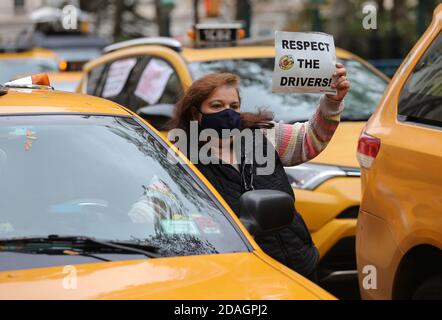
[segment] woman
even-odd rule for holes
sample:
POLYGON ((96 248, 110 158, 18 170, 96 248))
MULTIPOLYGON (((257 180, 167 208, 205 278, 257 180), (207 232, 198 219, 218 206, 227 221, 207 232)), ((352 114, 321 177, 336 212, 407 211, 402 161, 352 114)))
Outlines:
MULTIPOLYGON (((235 75, 227 73, 210 74, 194 82, 177 104, 175 115, 170 123, 170 129, 180 129, 187 134, 187 139, 199 139, 191 134, 191 121, 197 122, 200 129, 213 129, 220 134, 223 129, 250 129, 262 132, 267 136, 269 131, 273 130, 275 160, 273 172, 266 175, 258 175, 256 170, 259 166, 255 160, 246 162, 244 148, 239 152, 234 148, 232 142, 235 138, 230 138, 230 143, 220 143, 226 140, 210 141, 215 157, 219 159, 219 163, 195 163, 198 168, 220 193, 235 213, 239 216, 239 198, 244 192, 254 189, 274 189, 286 192, 294 198, 293 192, 283 167, 297 165, 314 158, 326 147, 338 125, 343 106, 342 102, 350 87, 344 66, 336 63, 335 81, 331 86, 337 90, 337 95, 322 95, 316 111, 309 121, 294 124, 272 123, 272 115, 266 112, 250 113, 241 113, 241 102, 239 92, 239 78, 235 75)), ((296 213, 295 218, 290 226, 282 230, 254 239, 267 254, 303 275, 316 281, 316 266, 319 259, 318 251, 314 245, 305 224, 300 215, 296 213)), ((256 146, 263 143, 255 139, 252 143, 256 146)), ((192 144, 201 149, 201 142, 192 144)), ((274 152, 265 148, 268 153, 274 152)), ((190 146, 193 141, 188 141, 190 146)))

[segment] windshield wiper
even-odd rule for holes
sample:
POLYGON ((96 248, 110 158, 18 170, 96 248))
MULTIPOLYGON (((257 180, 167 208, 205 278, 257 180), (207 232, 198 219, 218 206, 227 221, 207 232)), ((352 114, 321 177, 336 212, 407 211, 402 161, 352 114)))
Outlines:
MULTIPOLYGON (((290 124, 294 124, 298 122, 305 122, 309 120, 309 118, 296 118, 298 119, 283 120, 283 123, 290 124)), ((280 122, 278 121, 280 120, 276 121, 276 122, 280 122)))
MULTIPOLYGON (((357 122, 367 122, 370 116, 342 116, 341 114, 340 121, 357 122)), ((283 122, 289 124, 293 124, 297 122, 305 122, 309 120, 308 118, 306 119, 299 118, 297 119, 284 120, 283 122)), ((278 122, 280 121, 275 121, 278 122)))
POLYGON ((79 254, 92 257, 106 261, 108 260, 88 254, 87 252, 98 252, 102 253, 109 250, 116 251, 120 253, 134 253, 144 255, 150 258, 156 258, 161 256, 156 252, 159 248, 153 245, 140 243, 130 242, 99 240, 92 237, 80 236, 47 235, 49 236, 35 237, 27 237, 8 239, 0 239, 0 251, 20 251, 47 252, 53 248, 66 250, 69 248, 80 248, 83 250, 79 252, 73 251, 79 254), (43 244, 49 246, 38 247, 43 244))

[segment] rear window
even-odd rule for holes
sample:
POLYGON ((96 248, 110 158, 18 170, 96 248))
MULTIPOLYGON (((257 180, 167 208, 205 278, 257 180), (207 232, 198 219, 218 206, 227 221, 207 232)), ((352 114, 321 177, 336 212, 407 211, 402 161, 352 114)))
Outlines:
POLYGON ((409 121, 439 126, 442 127, 442 38, 440 33, 417 64, 410 75, 399 97, 398 111, 399 119, 405 121, 409 121))
POLYGON ((180 80, 172 65, 166 61, 158 57, 144 55, 140 56, 126 57, 100 65, 91 70, 88 77, 87 84, 87 93, 93 95, 108 99, 127 107, 147 120, 158 129, 162 130, 173 113, 175 104, 182 94, 182 88, 180 80))

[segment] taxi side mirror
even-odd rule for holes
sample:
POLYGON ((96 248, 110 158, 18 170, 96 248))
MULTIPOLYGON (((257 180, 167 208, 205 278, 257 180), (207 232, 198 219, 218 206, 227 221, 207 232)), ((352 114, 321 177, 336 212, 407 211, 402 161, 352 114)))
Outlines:
POLYGON ((244 193, 240 198, 240 220, 248 231, 254 236, 258 236, 269 232, 281 229, 290 225, 294 218, 295 213, 294 200, 290 195, 284 192, 275 190, 255 190, 244 193))

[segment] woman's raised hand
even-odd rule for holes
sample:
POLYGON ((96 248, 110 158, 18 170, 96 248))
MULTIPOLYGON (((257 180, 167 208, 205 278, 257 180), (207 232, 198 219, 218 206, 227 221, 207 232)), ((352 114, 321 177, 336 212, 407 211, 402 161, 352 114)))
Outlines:
POLYGON ((337 78, 336 79, 331 86, 332 88, 336 88, 337 90, 337 94, 335 95, 331 95, 327 94, 326 96, 330 99, 337 101, 339 101, 343 100, 345 96, 350 89, 350 83, 347 77, 346 78, 347 72, 343 64, 339 63, 336 63, 336 71, 333 75, 337 78))

